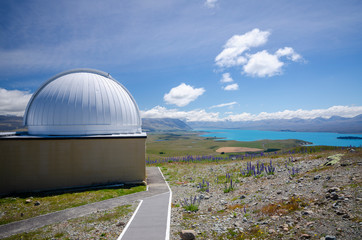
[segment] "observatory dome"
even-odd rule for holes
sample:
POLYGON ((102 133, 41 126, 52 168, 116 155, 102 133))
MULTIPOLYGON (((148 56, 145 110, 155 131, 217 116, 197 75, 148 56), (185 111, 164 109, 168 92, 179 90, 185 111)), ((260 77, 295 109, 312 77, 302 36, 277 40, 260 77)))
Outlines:
POLYGON ((76 69, 61 73, 51 78, 47 81, 34 93, 27 106, 24 116, 24 125, 28 127, 28 131, 30 135, 88 135, 111 134, 132 134, 141 133, 141 119, 138 107, 134 99, 127 89, 108 74, 100 71, 89 69, 76 69))

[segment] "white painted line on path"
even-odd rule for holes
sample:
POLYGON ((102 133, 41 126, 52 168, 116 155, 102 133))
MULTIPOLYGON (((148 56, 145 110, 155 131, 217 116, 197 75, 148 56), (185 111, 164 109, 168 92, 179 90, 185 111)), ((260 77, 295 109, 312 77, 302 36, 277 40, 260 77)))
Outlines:
POLYGON ((169 197, 169 201, 168 210, 167 220, 166 235, 165 240, 169 240, 170 238, 170 228, 171 212, 172 195, 172 193, 171 189, 162 172, 158 166, 158 168, 167 185, 170 193, 169 197))
POLYGON ((136 215, 139 209, 143 202, 143 200, 140 200, 140 204, 139 202, 138 206, 133 214, 131 218, 128 222, 121 234, 117 239, 117 240, 121 240, 124 235, 129 227, 131 223, 136 215))

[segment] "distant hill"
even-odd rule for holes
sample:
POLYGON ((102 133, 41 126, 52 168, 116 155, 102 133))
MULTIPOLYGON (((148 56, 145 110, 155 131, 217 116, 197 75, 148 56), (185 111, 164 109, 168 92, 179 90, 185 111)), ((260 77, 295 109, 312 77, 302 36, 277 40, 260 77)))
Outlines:
POLYGON ((307 119, 294 118, 292 119, 277 119, 271 120, 251 121, 233 122, 229 121, 209 122, 188 122, 188 125, 195 129, 199 128, 232 129, 259 130, 270 131, 287 131, 310 132, 326 132, 347 133, 362 134, 362 114, 352 118, 345 118, 337 116, 334 116, 328 119, 323 118, 307 119))
MULTIPOLYGON (((188 131, 193 129, 184 122, 178 119, 164 118, 145 118, 143 119, 142 120, 142 127, 143 131, 151 132, 158 131, 188 131)), ((23 125, 23 119, 22 117, 12 116, 4 116, 0 115, 0 131, 7 131, 24 130, 23 125)))
POLYGON ((6 116, 0 115, 0 131, 8 131, 23 130, 23 117, 13 116, 6 116))
MULTIPOLYGON (((194 122, 187 122, 187 124, 179 119, 165 118, 142 118, 142 129, 147 132, 164 131, 187 131, 198 128, 231 129, 236 129, 274 131, 287 131, 310 132, 326 132, 347 133, 362 134, 362 115, 357 116, 352 118, 346 118, 335 116, 328 119, 321 118, 309 119, 298 119, 300 118, 256 121, 233 122, 229 121, 209 122, 200 121, 194 122)), ((24 130, 22 124, 23 118, 14 116, 0 116, 0 131, 5 131, 24 130)))
POLYGON ((143 131, 148 131, 152 132, 159 131, 189 131, 193 129, 184 122, 178 119, 166 118, 143 118, 142 121, 142 127, 143 131))

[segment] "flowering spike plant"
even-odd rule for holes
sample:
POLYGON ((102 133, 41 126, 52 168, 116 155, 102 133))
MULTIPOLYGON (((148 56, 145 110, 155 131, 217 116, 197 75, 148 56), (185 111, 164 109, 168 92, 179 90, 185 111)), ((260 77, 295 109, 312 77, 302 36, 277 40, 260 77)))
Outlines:
POLYGON ((181 206, 187 211, 195 212, 198 211, 198 208, 200 204, 201 200, 201 198, 197 198, 195 194, 195 197, 190 196, 190 203, 185 197, 183 201, 181 201, 181 206))
POLYGON ((202 181, 203 182, 198 184, 199 191, 202 191, 209 192, 209 183, 207 180, 206 182, 204 178, 202 181))
POLYGON ((269 165, 266 166, 265 171, 268 175, 274 175, 275 171, 275 167, 272 165, 272 161, 271 159, 269 165))
POLYGON ((290 170, 288 170, 291 176, 291 177, 295 177, 299 172, 299 169, 297 168, 292 167, 292 169, 290 170))
POLYGON ((233 183, 232 179, 230 179, 230 182, 229 187, 227 181, 225 184, 224 193, 226 193, 230 192, 234 190, 233 183))

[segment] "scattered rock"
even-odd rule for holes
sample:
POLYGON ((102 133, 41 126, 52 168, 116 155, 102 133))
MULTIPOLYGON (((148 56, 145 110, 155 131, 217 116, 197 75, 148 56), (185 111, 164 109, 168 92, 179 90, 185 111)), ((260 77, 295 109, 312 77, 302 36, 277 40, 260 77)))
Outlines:
POLYGON ((325 240, 336 240, 336 237, 331 235, 327 235, 325 238, 325 240))
POLYGON ((309 239, 312 237, 310 235, 306 234, 302 234, 301 237, 301 239, 309 239))
POLYGON ((196 232, 193 230, 182 230, 180 234, 181 239, 184 240, 191 240, 196 239, 196 232))
POLYGON ((305 211, 302 211, 302 215, 309 215, 313 214, 313 211, 309 210, 305 211))
POLYGON ((118 227, 125 226, 126 224, 127 223, 120 221, 122 222, 119 222, 115 225, 118 227))
POLYGON ((38 202, 37 200, 34 204, 34 206, 39 206, 40 204, 39 200, 38 202))
POLYGON ((330 196, 331 199, 334 200, 338 200, 339 197, 338 194, 337 194, 333 192, 330 196))
POLYGON ((321 176, 319 175, 315 175, 317 176, 314 176, 313 180, 317 180, 321 178, 321 176))
POLYGON ((30 199, 26 199, 25 202, 27 204, 32 202, 32 200, 30 199))
POLYGON ((337 187, 333 187, 329 189, 328 190, 329 193, 335 192, 339 192, 340 190, 341 189, 337 187))
POLYGON ((313 225, 315 223, 313 222, 307 222, 306 225, 307 226, 313 225))
POLYGON ((336 212, 337 215, 344 215, 346 214, 342 211, 338 210, 336 212))

